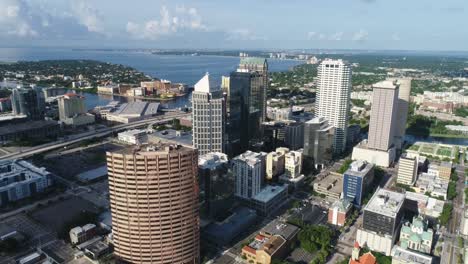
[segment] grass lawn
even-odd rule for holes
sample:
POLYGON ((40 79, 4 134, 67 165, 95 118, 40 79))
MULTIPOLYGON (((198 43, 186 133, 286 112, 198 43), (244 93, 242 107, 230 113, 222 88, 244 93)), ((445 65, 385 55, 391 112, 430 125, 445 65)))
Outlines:
POLYGON ((437 151, 437 155, 441 155, 447 157, 451 157, 452 153, 452 148, 446 147, 439 147, 439 149, 437 151))
POLYGON ((419 151, 420 146, 418 145, 413 145, 408 149, 410 150, 419 151))
POLYGON ((425 144, 426 145, 422 145, 421 149, 420 147, 420 152, 425 153, 434 154, 435 148, 434 146, 425 144))

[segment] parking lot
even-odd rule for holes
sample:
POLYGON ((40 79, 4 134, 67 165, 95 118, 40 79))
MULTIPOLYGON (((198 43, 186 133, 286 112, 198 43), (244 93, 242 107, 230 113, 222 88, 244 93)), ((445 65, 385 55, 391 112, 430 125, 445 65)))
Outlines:
POLYGON ((7 218, 0 222, 0 225, 7 225, 13 228, 18 232, 25 236, 26 241, 22 243, 23 249, 19 251, 16 255, 5 257, 0 255, 0 263, 16 263, 15 261, 19 256, 23 255, 28 251, 35 248, 40 245, 47 243, 56 239, 55 235, 42 226, 32 219, 25 214, 17 214, 17 215, 7 218))
POLYGON ((52 232, 59 233, 62 229, 66 223, 68 223, 85 212, 99 213, 99 208, 92 203, 83 199, 79 197, 72 197, 65 200, 59 201, 53 204, 43 208, 39 208, 31 214, 31 217, 37 221, 45 227, 52 232))

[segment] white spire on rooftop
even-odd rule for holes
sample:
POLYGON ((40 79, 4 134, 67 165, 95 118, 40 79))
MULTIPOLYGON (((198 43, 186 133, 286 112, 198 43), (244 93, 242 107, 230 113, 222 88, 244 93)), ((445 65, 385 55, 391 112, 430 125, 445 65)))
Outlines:
POLYGON ((216 90, 216 88, 212 83, 210 80, 209 74, 208 72, 196 83, 194 88, 196 92, 204 92, 208 93, 212 92, 216 90))

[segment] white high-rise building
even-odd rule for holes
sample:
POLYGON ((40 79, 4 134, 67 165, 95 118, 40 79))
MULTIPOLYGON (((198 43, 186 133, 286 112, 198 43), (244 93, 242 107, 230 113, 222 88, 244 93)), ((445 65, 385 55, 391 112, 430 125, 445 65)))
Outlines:
POLYGON ((210 83, 210 79, 208 73, 204 77, 195 84, 195 88, 192 94, 192 106, 193 142, 193 146, 198 149, 200 156, 211 152, 224 152, 225 102, 223 95, 222 90, 210 83))
POLYGON ((263 152, 258 153, 250 151, 248 151, 236 157, 232 161, 233 165, 232 170, 236 178, 235 195, 242 198, 246 199, 250 199, 257 195, 261 191, 264 182, 265 174, 265 163, 267 153, 263 152))
POLYGON ((350 105, 350 100, 352 71, 350 65, 346 62, 342 60, 336 60, 326 59, 318 67, 318 84, 316 103, 316 117, 323 117, 328 120, 330 125, 336 128, 334 142, 334 153, 340 153, 344 151, 346 146, 346 139, 348 123, 348 117, 350 105))

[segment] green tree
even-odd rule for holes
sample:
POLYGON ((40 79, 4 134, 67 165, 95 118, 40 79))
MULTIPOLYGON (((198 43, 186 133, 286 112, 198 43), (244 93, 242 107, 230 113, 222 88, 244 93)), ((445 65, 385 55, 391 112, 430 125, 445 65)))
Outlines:
POLYGON ((445 203, 443 209, 443 210, 440 216, 439 217, 439 222, 442 226, 446 226, 448 223, 451 217, 451 214, 453 209, 453 205, 448 203, 445 203))

